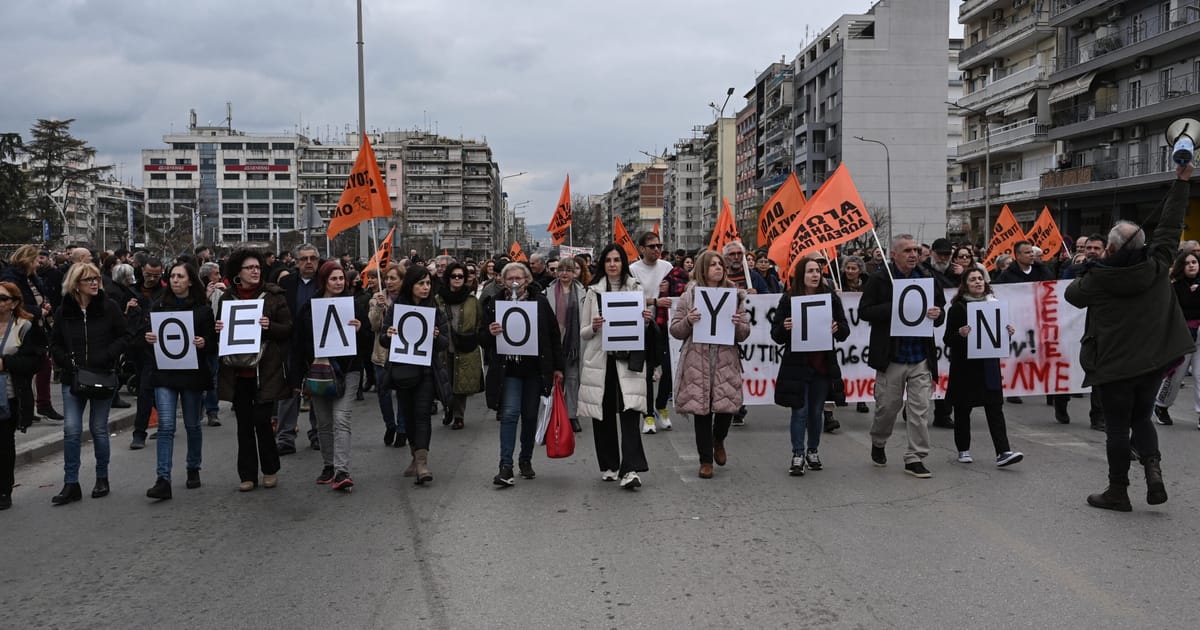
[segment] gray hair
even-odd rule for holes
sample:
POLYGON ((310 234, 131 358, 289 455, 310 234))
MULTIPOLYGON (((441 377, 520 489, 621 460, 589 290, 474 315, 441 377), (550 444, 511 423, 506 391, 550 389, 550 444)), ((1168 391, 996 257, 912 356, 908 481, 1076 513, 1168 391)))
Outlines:
POLYGON ((1181 243, 1179 249, 1180 252, 1192 252, 1200 249, 1200 242, 1193 240, 1189 240, 1181 243))
POLYGON ((1135 223, 1125 220, 1118 220, 1111 229, 1108 235, 1108 248, 1114 250, 1118 250, 1128 246, 1138 250, 1145 246, 1145 235, 1143 230, 1135 223))
POLYGON ((113 267, 112 272, 112 278, 115 283, 128 286, 132 285, 135 281, 134 270, 132 266, 128 264, 120 264, 113 267))
POLYGON ((199 274, 203 282, 208 282, 213 271, 220 269, 220 264, 213 262, 207 262, 200 266, 199 274))
POLYGON ((504 266, 500 274, 501 282, 503 282, 503 278, 507 275, 510 270, 520 270, 524 275, 526 282, 530 282, 533 280, 531 271, 528 266, 520 262, 510 262, 504 266))
POLYGON ((295 248, 293 252, 293 256, 299 257, 299 253, 303 251, 314 251, 319 253, 318 248, 314 245, 310 243, 302 243, 295 248))
POLYGON ((731 254, 730 253, 735 250, 739 250, 743 253, 745 253, 746 249, 742 242, 739 240, 733 240, 727 243, 726 243, 722 250, 722 254, 725 255, 731 254))
POLYGON ((891 240, 890 247, 892 251, 896 250, 899 242, 903 240, 913 241, 916 242, 916 240, 914 236, 910 234, 899 234, 893 236, 891 240))
POLYGON ((1012 262, 1013 258, 1010 254, 1001 254, 997 256, 995 262, 995 266, 997 269, 1005 267, 1012 262))
POLYGON ((545 263, 545 256, 540 253, 534 253, 530 255, 529 260, 530 263, 545 263))

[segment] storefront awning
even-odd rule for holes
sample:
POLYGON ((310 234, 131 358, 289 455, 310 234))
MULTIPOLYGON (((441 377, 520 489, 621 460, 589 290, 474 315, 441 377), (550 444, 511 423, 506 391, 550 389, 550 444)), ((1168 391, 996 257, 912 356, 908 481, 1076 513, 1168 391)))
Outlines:
POLYGON ((1049 98, 1049 103, 1053 104, 1088 92, 1097 73, 1095 72, 1089 72, 1073 80, 1058 84, 1053 86, 1049 98))

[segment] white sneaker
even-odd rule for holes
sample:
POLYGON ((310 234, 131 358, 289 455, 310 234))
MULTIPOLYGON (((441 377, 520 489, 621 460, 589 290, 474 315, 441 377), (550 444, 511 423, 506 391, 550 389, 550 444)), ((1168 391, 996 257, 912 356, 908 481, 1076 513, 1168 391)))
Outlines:
POLYGON ((655 420, 654 416, 645 416, 643 425, 641 433, 646 434, 656 434, 656 427, 655 420))
POLYGON ((957 460, 960 463, 973 463, 973 459, 969 451, 963 451, 959 452, 957 460))
POLYGON ((665 408, 657 410, 656 414, 657 418, 657 424, 658 428, 668 431, 672 430, 672 426, 669 414, 669 410, 665 408))
POLYGON ((619 478, 618 472, 614 470, 606 470, 602 472, 601 479, 606 482, 615 481, 619 478))
POLYGON ((620 487, 624 489, 631 490, 635 489, 641 486, 641 482, 639 477, 635 471, 629 471, 620 479, 620 487))

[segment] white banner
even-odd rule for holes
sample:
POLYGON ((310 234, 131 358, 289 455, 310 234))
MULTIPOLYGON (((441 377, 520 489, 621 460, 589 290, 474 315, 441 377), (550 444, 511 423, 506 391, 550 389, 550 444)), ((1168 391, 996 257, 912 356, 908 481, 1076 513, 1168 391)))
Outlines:
POLYGON ((262 328, 258 321, 263 317, 264 300, 251 299, 253 300, 226 300, 222 303, 219 319, 223 324, 223 328, 219 335, 219 356, 243 354, 256 354, 261 346, 262 328))
POLYGON ((497 352, 502 355, 525 356, 539 356, 537 327, 538 317, 538 301, 496 301, 496 317, 502 328, 501 334, 496 337, 497 352))
MULTIPOLYGON (((1085 373, 1078 363, 1079 341, 1082 335, 1086 311, 1068 305, 1062 295, 1069 281, 994 285, 993 289, 999 299, 1007 302, 1016 333, 1008 343, 1008 357, 1000 360, 1005 396, 1078 393, 1090 391, 1081 385, 1085 373)), ((748 295, 747 311, 751 322, 751 334, 740 346, 743 368, 745 405, 774 404, 774 388, 783 349, 770 338, 770 322, 781 295, 748 295)), ((860 293, 840 293, 851 331, 846 341, 834 344, 841 369, 848 402, 873 402, 875 371, 867 365, 870 325, 858 319, 860 293)), ((942 326, 934 329, 934 338, 939 364, 939 380, 935 385, 934 398, 944 397, 949 371, 948 353, 943 342, 944 330, 942 326)), ((671 336, 672 369, 677 369, 681 342, 671 336)), ((952 300, 954 290, 946 290, 947 305, 952 300)))
POLYGON ((314 357, 318 358, 347 356, 356 354, 356 330, 348 323, 354 319, 354 297, 339 297, 337 298, 314 298, 310 301, 312 312, 312 335, 314 343, 314 357))
MULTIPOLYGON (((392 336, 388 359, 391 362, 426 366, 430 366, 432 361, 434 332, 436 321, 435 308, 396 304, 394 309, 392 326, 396 328, 396 334, 392 336)), ((441 334, 449 334, 449 331, 437 331, 441 334)))
POLYGON ((646 323, 644 318, 645 300, 643 292, 604 292, 597 294, 601 301, 600 308, 604 321, 601 328, 602 348, 605 352, 616 351, 641 351, 645 349, 644 333, 646 323))
POLYGON ((152 312, 150 315, 151 331, 158 337, 154 346, 157 370, 181 370, 198 369, 198 353, 193 341, 195 337, 193 311, 179 311, 152 312))
POLYGON ((558 246, 560 258, 565 257, 572 257, 580 255, 593 256, 593 248, 589 247, 574 247, 563 245, 558 246))

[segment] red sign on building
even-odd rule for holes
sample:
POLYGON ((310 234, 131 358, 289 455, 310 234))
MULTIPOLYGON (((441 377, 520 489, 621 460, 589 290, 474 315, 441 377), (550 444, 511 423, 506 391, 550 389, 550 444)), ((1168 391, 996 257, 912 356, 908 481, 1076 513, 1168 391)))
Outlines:
POLYGON ((288 165, 259 165, 227 165, 223 168, 228 172, 286 172, 290 169, 288 165))
POLYGON ((177 164, 173 165, 163 164, 148 164, 144 166, 144 171, 150 172, 173 171, 185 172, 198 170, 198 165, 181 165, 177 164))

